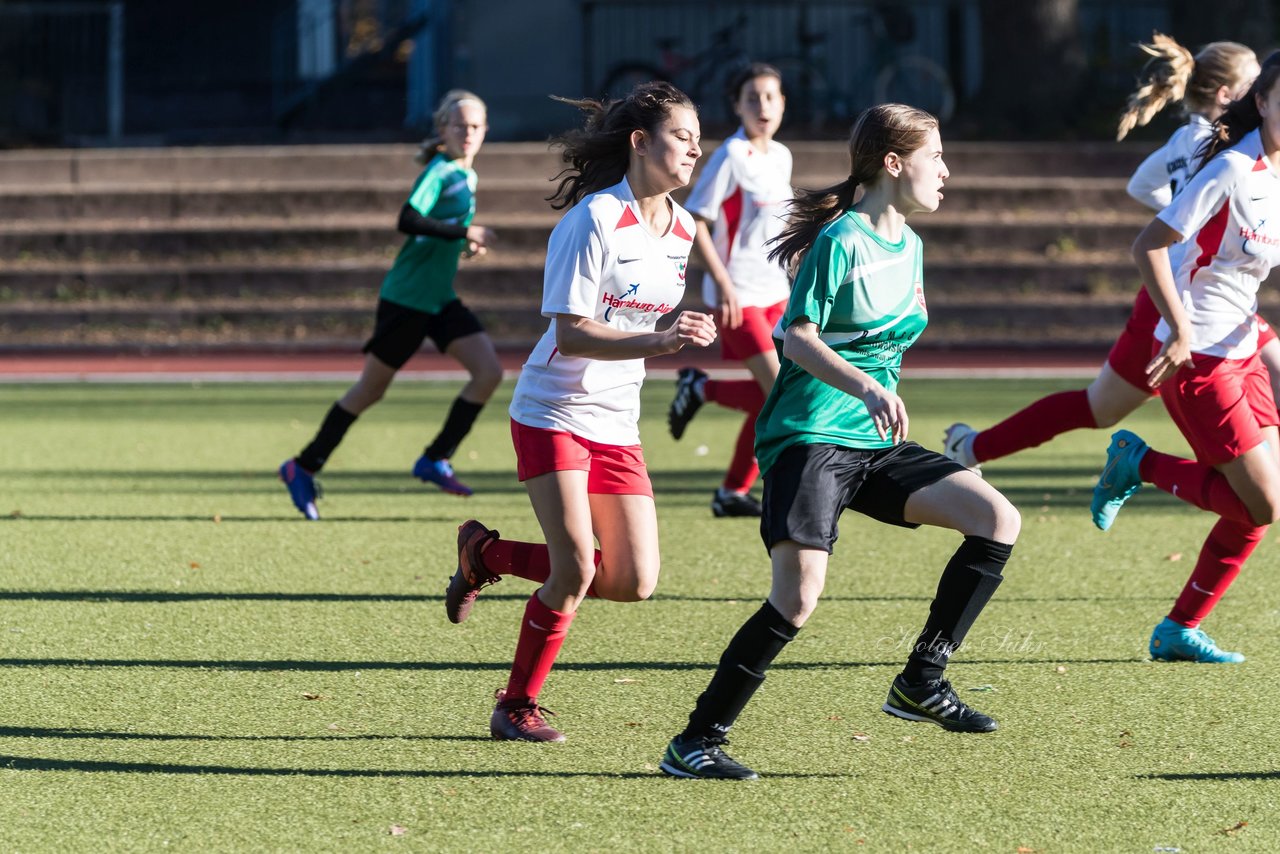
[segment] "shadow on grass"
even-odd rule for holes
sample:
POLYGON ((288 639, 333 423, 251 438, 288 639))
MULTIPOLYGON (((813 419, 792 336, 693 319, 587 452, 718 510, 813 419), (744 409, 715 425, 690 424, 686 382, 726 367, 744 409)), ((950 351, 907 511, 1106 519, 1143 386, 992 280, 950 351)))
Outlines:
POLYGON ((314 736, 283 736, 257 735, 225 736, 202 734, 167 734, 102 731, 74 728, 0 727, 0 738, 40 738, 96 740, 189 741, 307 742, 312 741, 377 741, 386 740, 468 742, 493 742, 493 737, 459 735, 392 735, 370 734, 314 736))
POLYGON ((1177 773, 1136 775, 1136 779, 1151 780, 1159 780, 1175 782, 1201 782, 1247 780, 1275 780, 1280 779, 1280 771, 1238 771, 1236 772, 1219 772, 1177 773))
MULTIPOLYGON (((215 521, 211 515, 103 515, 97 514, 71 515, 21 514, 0 516, 0 523, 35 522, 123 522, 127 523, 142 522, 196 522, 209 523, 215 521)), ((411 523, 440 523, 457 522, 463 514, 444 517, 428 516, 379 516, 357 517, 325 516, 323 520, 326 524, 411 523)), ((306 522, 296 513, 288 516, 242 517, 220 515, 216 521, 220 524, 259 523, 301 523, 306 522)))
MULTIPOLYGON (((171 603, 217 601, 243 601, 336 603, 381 602, 394 603, 411 602, 430 603, 443 601, 443 594, 391 593, 248 592, 204 591, 88 590, 0 590, 0 601, 86 602, 93 603, 171 603)), ((1133 596, 1002 596, 996 601, 1003 604, 1037 603, 1167 602, 1167 595, 1133 596)), ((656 593, 652 598, 653 602, 735 603, 755 603, 766 597, 767 588, 745 594, 711 596, 656 593)), ((823 603, 849 603, 932 602, 934 597, 926 595, 833 595, 821 597, 823 603)), ((485 601, 525 602, 534 588, 530 586, 511 593, 487 592, 482 595, 485 601)))
MULTIPOLYGON (((454 671, 470 672, 481 671, 510 672, 510 661, 353 661, 280 659, 276 660, 148 659, 20 658, 0 658, 0 668, 11 667, 65 667, 91 669, 126 668, 168 668, 276 672, 408 671, 427 672, 454 671)), ((713 671, 717 665, 713 659, 705 662, 636 661, 556 662, 556 671, 603 672, 626 671, 713 671)), ((986 664, 996 665, 1135 664, 1143 662, 1145 658, 1132 657, 1115 659, 1029 658, 964 659, 965 665, 986 664)), ((780 662, 772 665, 772 670, 823 670, 849 668, 902 667, 901 659, 858 661, 780 662)))
MULTIPOLYGON (((297 776, 355 778, 566 778, 648 779, 653 780, 669 779, 657 772, 575 771, 447 770, 337 769, 243 767, 215 765, 193 765, 170 763, 136 763, 81 760, 66 760, 0 755, 0 770, 33 771, 67 771, 87 773, 173 774, 247 776, 297 776)), ((821 773, 768 774, 769 778, 790 779, 846 779, 853 775, 821 773)))

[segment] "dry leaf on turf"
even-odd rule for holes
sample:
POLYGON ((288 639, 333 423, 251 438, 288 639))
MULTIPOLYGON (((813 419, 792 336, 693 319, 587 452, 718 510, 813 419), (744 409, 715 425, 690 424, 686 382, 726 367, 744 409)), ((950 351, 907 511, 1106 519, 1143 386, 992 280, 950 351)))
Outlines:
POLYGON ((301 695, 304 700, 321 700, 325 699, 324 696, 318 693, 305 692, 301 695))
POLYGON ((853 740, 861 742, 868 742, 872 739, 869 735, 863 732, 855 732, 852 736, 853 740))
POLYGON ((1168 554, 1167 559, 1168 561, 1173 562, 1180 561, 1183 555, 1179 552, 1168 554))
POLYGON ((390 835, 398 837, 406 834, 408 828, 394 824, 390 826, 389 831, 390 835))
POLYGON ((1233 827, 1221 829, 1219 832, 1224 835, 1233 836, 1247 827, 1248 823, 1247 821, 1238 821, 1233 827))

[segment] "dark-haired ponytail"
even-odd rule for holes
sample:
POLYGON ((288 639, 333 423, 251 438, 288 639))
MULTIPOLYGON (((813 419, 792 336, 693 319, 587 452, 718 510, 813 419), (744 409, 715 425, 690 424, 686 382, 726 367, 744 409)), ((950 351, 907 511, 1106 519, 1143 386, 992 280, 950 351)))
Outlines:
POLYGON ((893 151, 905 158, 925 144, 928 133, 938 128, 937 118, 926 112, 903 104, 883 104, 866 109, 855 119, 849 140, 850 174, 845 181, 822 190, 800 191, 790 204, 789 224, 774 241, 778 244, 769 254, 770 259, 793 271, 826 225, 852 206, 859 186, 873 182, 882 171, 885 157, 893 151))
POLYGON ((562 148, 561 159, 567 166, 551 180, 559 180, 556 191, 547 198, 555 209, 569 208, 587 195, 614 185, 622 180, 630 164, 630 135, 638 129, 653 134, 676 106, 697 110, 688 96, 666 81, 638 84, 625 98, 605 103, 594 99, 573 99, 551 96, 556 100, 579 108, 586 116, 584 127, 571 130, 552 139, 552 145, 562 148))
POLYGON ((802 256, 813 244, 824 227, 853 205, 858 185, 852 176, 844 181, 826 188, 817 190, 799 190, 789 204, 789 220, 787 226, 773 241, 777 244, 769 253, 768 258, 792 271, 802 256))

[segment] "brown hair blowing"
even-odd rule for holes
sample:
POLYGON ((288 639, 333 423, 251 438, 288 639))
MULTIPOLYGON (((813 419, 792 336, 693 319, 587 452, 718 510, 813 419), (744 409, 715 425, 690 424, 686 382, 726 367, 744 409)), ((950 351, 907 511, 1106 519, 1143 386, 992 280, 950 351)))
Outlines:
POLYGON ((1256 57, 1253 50, 1243 44, 1227 41, 1212 42, 1206 45, 1193 57, 1189 51, 1172 38, 1157 32, 1153 34, 1152 43, 1137 45, 1151 57, 1144 66, 1140 87, 1130 95, 1118 127, 1117 140, 1122 140, 1134 127, 1143 126, 1170 104, 1183 102, 1190 112, 1205 113, 1214 107, 1218 90, 1224 86, 1234 89, 1242 83, 1241 72, 1245 64, 1256 57))
POLYGON ((800 190, 789 204, 790 215, 786 229, 774 240, 777 244, 768 257, 793 270, 825 226, 853 205, 857 187, 874 181, 883 170, 885 157, 892 151, 905 158, 924 146, 929 133, 938 128, 938 119, 927 112, 907 105, 891 103, 868 108, 855 119, 849 140, 850 176, 838 184, 820 190, 800 190))
POLYGON ((638 84, 625 98, 606 102, 590 99, 552 98, 579 108, 587 116, 583 127, 571 130, 552 139, 552 146, 561 148, 561 159, 567 166, 551 180, 560 181, 556 191, 547 198, 555 209, 569 208, 587 195, 617 184, 625 175, 630 163, 630 135, 638 129, 653 135, 675 108, 684 107, 697 111, 689 96, 664 80, 638 84))

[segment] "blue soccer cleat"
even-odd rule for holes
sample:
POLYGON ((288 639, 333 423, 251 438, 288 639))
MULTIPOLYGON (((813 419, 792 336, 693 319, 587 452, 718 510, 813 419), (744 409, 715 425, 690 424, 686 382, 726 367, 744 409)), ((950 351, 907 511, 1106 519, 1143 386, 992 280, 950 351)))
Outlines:
POLYGON ((464 497, 470 496, 474 493, 472 489, 457 479, 449 462, 443 459, 435 461, 423 454, 416 462, 412 471, 413 475, 423 481, 434 484, 447 493, 464 497))
POLYGON ((1245 656, 1241 653, 1222 650, 1204 631, 1198 628, 1191 628, 1181 625, 1166 617, 1155 627, 1149 643, 1149 650, 1151 658, 1158 661, 1190 661, 1200 663, 1239 663, 1245 661, 1245 656))
POLYGON ((1096 527, 1103 531, 1109 530, 1117 514, 1125 502, 1141 488, 1142 483, 1139 471, 1139 463, 1149 448, 1141 438, 1128 430, 1120 430, 1113 434, 1107 453, 1107 463, 1094 489, 1091 504, 1092 519, 1096 527))
POLYGON ((295 506, 308 520, 319 520, 320 517, 315 503, 319 495, 318 485, 313 475, 297 464, 296 460, 290 458, 279 466, 279 477, 288 490, 295 506))

